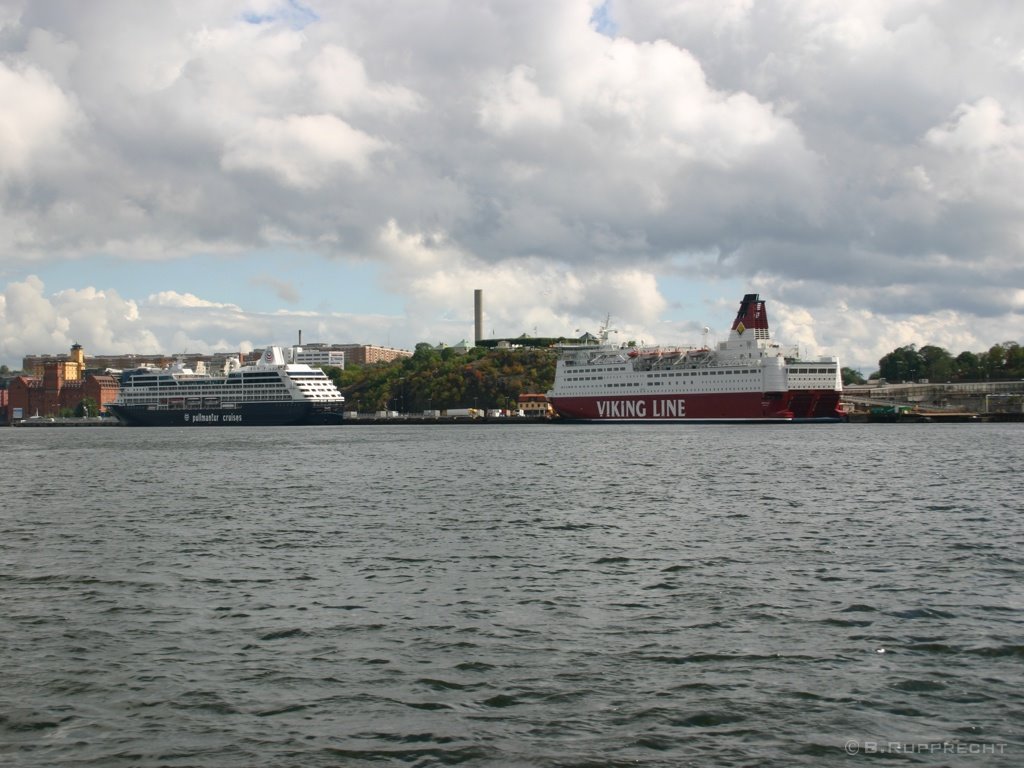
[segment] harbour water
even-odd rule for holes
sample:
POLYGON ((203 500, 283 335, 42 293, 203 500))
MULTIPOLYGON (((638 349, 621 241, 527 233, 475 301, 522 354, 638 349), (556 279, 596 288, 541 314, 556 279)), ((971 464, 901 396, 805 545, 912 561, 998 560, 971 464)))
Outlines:
POLYGON ((35 766, 681 766, 1024 765, 1024 519, 1022 425, 689 426, 461 426, 348 428, 0 430, 0 765, 35 766))

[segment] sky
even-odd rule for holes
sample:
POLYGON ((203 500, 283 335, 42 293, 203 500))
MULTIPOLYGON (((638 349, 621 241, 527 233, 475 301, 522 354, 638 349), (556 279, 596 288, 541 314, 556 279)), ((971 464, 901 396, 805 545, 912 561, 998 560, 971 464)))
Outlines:
POLYGON ((211 352, 304 342, 375 344, 403 348, 473 339, 473 290, 483 290, 485 337, 594 333, 608 317, 618 339, 692 345, 725 337, 743 294, 761 293, 776 337, 810 355, 837 355, 841 363, 870 373, 885 353, 909 343, 975 351, 1024 336, 1024 7, 1018 0, 550 0, 179 0, 155 3, 120 0, 0 0, 0 363, 18 369, 25 354, 61 353, 80 342, 88 354, 211 352))

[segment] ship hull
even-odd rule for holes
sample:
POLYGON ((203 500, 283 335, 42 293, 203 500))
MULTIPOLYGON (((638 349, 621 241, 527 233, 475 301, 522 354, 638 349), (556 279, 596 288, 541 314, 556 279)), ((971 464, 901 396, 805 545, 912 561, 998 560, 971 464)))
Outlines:
POLYGON ((153 409, 143 406, 108 405, 108 409, 126 426, 224 427, 334 425, 342 423, 342 413, 340 409, 319 406, 308 402, 283 402, 279 403, 263 403, 241 404, 234 408, 153 409))
POLYGON ((794 415, 793 421, 799 423, 835 423, 844 420, 844 415, 841 409, 841 392, 833 390, 794 390, 790 392, 789 407, 794 415))
POLYGON ((666 422, 707 423, 730 422, 784 423, 793 421, 793 413, 786 407, 787 399, 785 393, 746 392, 703 394, 698 393, 621 396, 565 396, 549 395, 549 401, 561 417, 570 420, 622 422, 666 422))

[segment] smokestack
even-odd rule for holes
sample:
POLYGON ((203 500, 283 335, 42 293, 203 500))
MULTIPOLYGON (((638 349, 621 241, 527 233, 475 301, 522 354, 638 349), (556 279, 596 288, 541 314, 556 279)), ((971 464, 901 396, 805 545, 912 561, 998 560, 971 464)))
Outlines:
POLYGON ((474 307, 475 329, 475 343, 478 344, 483 338, 483 308, 482 289, 474 289, 474 307))
POLYGON ((298 346, 302 347, 302 331, 301 328, 298 332, 298 346))

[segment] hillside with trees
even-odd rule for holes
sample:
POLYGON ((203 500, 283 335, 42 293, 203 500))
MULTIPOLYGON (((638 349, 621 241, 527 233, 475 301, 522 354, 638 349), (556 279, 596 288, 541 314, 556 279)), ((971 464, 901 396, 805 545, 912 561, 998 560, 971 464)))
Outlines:
POLYGON ((953 382, 1015 380, 1024 378, 1024 349, 1015 340, 993 345, 988 351, 977 353, 965 351, 955 356, 941 347, 928 345, 918 348, 912 344, 898 348, 879 359, 879 370, 871 375, 870 379, 883 379, 891 383, 900 383, 927 380, 938 383, 953 382))
POLYGON ((487 349, 475 348, 463 355, 449 349, 438 351, 427 343, 419 343, 412 357, 387 363, 362 366, 348 366, 344 369, 324 368, 345 396, 347 409, 368 412, 391 410, 407 413, 470 407, 511 409, 515 407, 518 396, 523 393, 545 393, 553 383, 556 358, 555 350, 548 348, 487 349))

